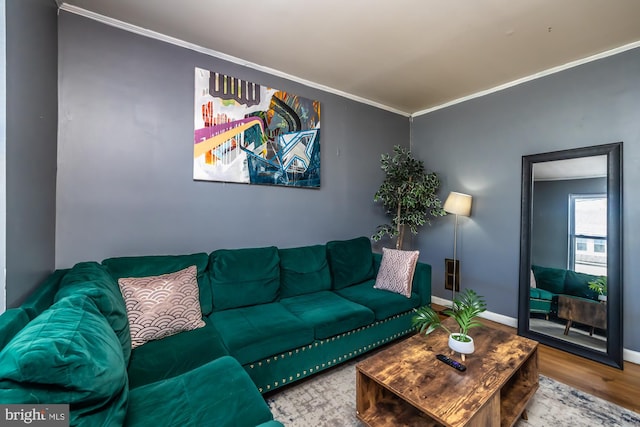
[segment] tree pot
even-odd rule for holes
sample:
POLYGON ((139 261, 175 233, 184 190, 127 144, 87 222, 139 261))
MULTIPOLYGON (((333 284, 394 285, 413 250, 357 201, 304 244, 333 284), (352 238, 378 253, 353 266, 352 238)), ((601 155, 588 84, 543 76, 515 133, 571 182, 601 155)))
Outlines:
POLYGON ((465 355, 473 353, 475 349, 473 340, 471 337, 467 337, 471 340, 467 342, 459 341, 453 337, 461 336, 463 334, 457 333, 452 333, 449 337, 448 344, 451 349, 455 352, 460 353, 464 362, 465 355))

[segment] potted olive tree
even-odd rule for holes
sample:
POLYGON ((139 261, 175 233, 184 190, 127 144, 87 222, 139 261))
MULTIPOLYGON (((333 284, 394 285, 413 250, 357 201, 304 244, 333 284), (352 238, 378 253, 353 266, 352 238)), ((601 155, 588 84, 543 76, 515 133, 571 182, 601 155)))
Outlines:
POLYGON ((405 231, 407 226, 413 235, 418 233, 418 227, 430 223, 430 218, 447 215, 437 195, 440 182, 435 172, 427 173, 423 163, 412 156, 410 151, 396 144, 393 155, 383 154, 381 158, 381 168, 385 173, 385 177, 380 187, 374 196, 374 201, 382 203, 387 214, 391 216, 391 223, 378 226, 377 231, 371 238, 375 241, 379 241, 383 236, 396 237, 396 249, 402 249, 405 231))
POLYGON ((464 362, 465 354, 472 354, 475 349, 473 340, 468 334, 469 329, 482 325, 476 320, 477 316, 486 310, 486 304, 483 297, 479 296, 476 292, 470 289, 467 289, 455 298, 453 302, 453 307, 444 311, 443 314, 452 317, 457 323, 459 327, 459 332, 453 332, 444 325, 438 313, 429 306, 424 306, 414 310, 416 313, 412 319, 412 324, 421 333, 429 334, 439 327, 445 330, 449 335, 448 345, 452 350, 461 354, 464 362))

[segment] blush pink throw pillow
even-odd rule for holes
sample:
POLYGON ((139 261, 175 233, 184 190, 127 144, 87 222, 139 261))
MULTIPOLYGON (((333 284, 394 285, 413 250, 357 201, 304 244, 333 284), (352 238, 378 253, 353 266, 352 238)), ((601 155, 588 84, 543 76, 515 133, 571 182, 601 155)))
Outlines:
POLYGON ((378 289, 382 289, 401 294, 409 298, 411 297, 413 276, 419 255, 419 251, 406 251, 384 248, 380 268, 376 278, 374 288, 378 289))
POLYGON ((130 328, 132 344, 132 349, 142 345, 149 341, 159 339, 185 331, 196 329, 204 326, 199 299, 199 295, 196 266, 191 266, 185 269, 172 273, 155 276, 135 278, 120 278, 118 282, 125 302, 130 328))

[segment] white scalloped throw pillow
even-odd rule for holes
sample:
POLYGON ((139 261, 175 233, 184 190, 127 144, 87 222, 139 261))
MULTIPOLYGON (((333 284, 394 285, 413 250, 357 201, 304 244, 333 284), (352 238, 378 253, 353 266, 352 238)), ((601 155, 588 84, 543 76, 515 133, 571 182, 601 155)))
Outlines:
POLYGON ((132 349, 142 345, 148 341, 160 339, 180 332, 192 330, 205 326, 199 301, 199 293, 197 279, 197 269, 195 265, 173 273, 155 276, 135 278, 120 278, 118 282, 124 299, 131 332, 132 349))
POLYGON ((374 288, 378 289, 382 289, 401 294, 409 298, 411 297, 413 276, 419 255, 419 251, 406 251, 384 248, 380 268, 377 275, 374 288))

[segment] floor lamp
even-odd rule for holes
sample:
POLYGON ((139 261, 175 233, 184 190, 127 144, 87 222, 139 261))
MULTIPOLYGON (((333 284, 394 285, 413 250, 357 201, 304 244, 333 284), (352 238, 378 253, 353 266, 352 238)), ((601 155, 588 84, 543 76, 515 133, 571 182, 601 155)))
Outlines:
POLYGON ((450 193, 445 202, 443 208, 446 212, 455 215, 454 237, 453 256, 453 272, 452 295, 452 308, 454 308, 454 304, 453 302, 455 298, 457 261, 456 257, 457 245, 457 239, 458 217, 461 216, 470 216, 472 200, 472 196, 457 192, 450 192, 450 193))

